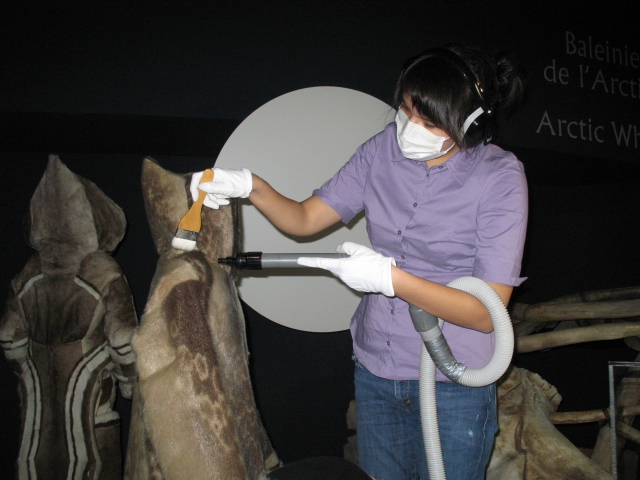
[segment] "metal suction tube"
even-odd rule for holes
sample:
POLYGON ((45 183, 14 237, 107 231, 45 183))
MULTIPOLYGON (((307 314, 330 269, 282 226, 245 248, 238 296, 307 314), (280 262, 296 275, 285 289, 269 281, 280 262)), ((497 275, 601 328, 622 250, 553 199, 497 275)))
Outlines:
POLYGON ((259 270, 271 268, 310 268, 297 263, 298 258, 303 257, 342 258, 349 256, 343 253, 274 253, 252 252, 237 253, 234 257, 219 258, 217 263, 233 266, 239 269, 259 270))

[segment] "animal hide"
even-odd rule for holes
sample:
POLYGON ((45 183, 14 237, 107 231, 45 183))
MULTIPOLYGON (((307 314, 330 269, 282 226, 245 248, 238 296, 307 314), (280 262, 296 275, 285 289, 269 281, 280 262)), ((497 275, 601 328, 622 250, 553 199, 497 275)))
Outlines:
POLYGON ((188 190, 189 175, 178 175, 164 170, 152 159, 144 159, 142 181, 146 210, 154 241, 160 256, 140 328, 134 336, 133 343, 138 359, 139 384, 134 397, 125 479, 218 479, 222 480, 263 479, 279 462, 263 427, 256 408, 249 374, 244 319, 230 268, 217 264, 217 258, 232 255, 238 238, 235 203, 216 210, 205 208, 202 213, 202 226, 196 251, 184 252, 171 248, 171 242, 177 226, 188 210, 190 201, 188 190))
POLYGON ((556 429, 549 417, 557 408, 561 400, 556 388, 536 374, 514 366, 498 387, 499 407, 499 433, 497 437, 487 473, 487 480, 536 480, 540 479, 553 480, 611 480, 611 474, 583 454, 565 437, 556 429))
POLYGON ((121 479, 121 465, 119 416, 113 409, 116 393, 114 385, 117 379, 123 396, 130 397, 135 378, 134 361, 130 340, 137 323, 132 297, 124 275, 109 253, 115 249, 125 233, 126 223, 123 211, 93 183, 73 173, 55 156, 50 156, 46 171, 31 199, 27 225, 29 242, 36 251, 19 274, 11 282, 6 311, 0 322, 0 340, 6 357, 19 377, 19 391, 21 411, 21 443, 16 466, 19 479, 51 478, 62 479, 121 479))

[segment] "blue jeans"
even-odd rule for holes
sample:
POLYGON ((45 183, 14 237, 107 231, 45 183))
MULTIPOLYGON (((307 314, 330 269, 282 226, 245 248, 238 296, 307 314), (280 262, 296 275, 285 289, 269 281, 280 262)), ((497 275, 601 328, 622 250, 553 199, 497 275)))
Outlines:
MULTIPOLYGON (((355 377, 359 466, 377 480, 425 480, 429 478, 421 429, 419 400, 419 382, 415 380, 397 381, 384 379, 373 375, 356 359, 355 377)), ((469 387, 447 382, 437 382, 436 391, 438 418, 445 470, 447 480, 484 480, 497 428, 496 384, 483 387, 469 387)))

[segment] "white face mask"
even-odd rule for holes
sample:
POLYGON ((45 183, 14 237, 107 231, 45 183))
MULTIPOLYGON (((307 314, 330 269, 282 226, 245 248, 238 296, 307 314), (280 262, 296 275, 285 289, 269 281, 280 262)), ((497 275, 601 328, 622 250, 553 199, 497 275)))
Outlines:
POLYGON ((454 143, 446 151, 441 151, 442 145, 449 137, 443 137, 436 135, 424 127, 410 121, 408 116, 399 108, 395 120, 397 127, 397 139, 399 147, 405 157, 410 159, 423 161, 430 160, 443 156, 453 148, 454 143))

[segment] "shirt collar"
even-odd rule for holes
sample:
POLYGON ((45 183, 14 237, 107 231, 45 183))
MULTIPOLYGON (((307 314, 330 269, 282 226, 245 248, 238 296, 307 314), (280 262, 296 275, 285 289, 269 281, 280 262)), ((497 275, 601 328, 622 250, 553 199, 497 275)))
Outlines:
POLYGON ((465 151, 461 149, 442 165, 446 166, 455 180, 461 185, 464 184, 474 166, 477 162, 480 156, 481 146, 477 146, 465 151))
MULTIPOLYGON (((460 150, 445 162, 441 165, 449 171, 453 177, 460 185, 464 184, 471 171, 473 166, 477 161, 483 148, 483 144, 464 151, 460 150)), ((393 140, 394 146, 393 151, 392 162, 405 161, 415 161, 404 157, 397 143, 395 124, 393 124, 392 133, 393 131, 393 140)))

